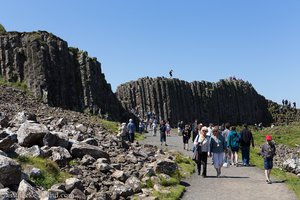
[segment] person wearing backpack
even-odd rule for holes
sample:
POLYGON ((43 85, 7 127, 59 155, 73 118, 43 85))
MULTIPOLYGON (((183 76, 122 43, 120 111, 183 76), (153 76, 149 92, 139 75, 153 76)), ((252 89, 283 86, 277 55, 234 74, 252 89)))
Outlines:
POLYGON ((231 161, 232 159, 233 165, 239 166, 238 165, 238 153, 240 144, 239 139, 240 141, 240 137, 236 130, 236 128, 237 127, 233 126, 232 125, 231 130, 229 133, 227 141, 228 141, 227 147, 230 148, 231 152, 232 152, 231 157, 231 161))
POLYGON ((241 131, 240 136, 240 143, 242 151, 242 154, 243 166, 249 166, 250 156, 250 145, 252 144, 253 149, 254 147, 254 141, 252 133, 248 128, 248 125, 246 124, 244 124, 244 129, 241 131))

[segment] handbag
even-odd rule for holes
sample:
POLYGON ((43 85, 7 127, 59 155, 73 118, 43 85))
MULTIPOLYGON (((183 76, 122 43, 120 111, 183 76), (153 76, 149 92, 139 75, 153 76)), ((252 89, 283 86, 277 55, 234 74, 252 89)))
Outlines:
MULTIPOLYGON (((195 148, 194 152, 193 150, 192 160, 194 160, 196 162, 199 158, 199 153, 198 152, 199 146, 198 144, 195 148)), ((201 150, 201 145, 200 148, 201 150)))
POLYGON ((196 146, 194 152, 193 150, 192 161, 193 159, 196 163, 199 159, 199 154, 203 153, 202 152, 202 144, 204 140, 199 144, 199 142, 196 146))

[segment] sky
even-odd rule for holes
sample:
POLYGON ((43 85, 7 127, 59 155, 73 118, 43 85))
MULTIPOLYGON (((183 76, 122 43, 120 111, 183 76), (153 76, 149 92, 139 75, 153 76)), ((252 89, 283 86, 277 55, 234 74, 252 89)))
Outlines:
POLYGON ((39 30, 45 30, 54 34, 67 41, 69 46, 78 48, 88 52, 89 56, 97 58, 105 75, 106 79, 112 86, 113 92, 120 84, 146 76, 153 77, 163 76, 168 77, 169 70, 173 69, 173 77, 191 82, 204 80, 213 82, 233 76, 250 82, 258 92, 268 99, 281 103, 282 99, 287 99, 300 105, 300 11, 300 0, 294 0, 165 0, 76 0, 53 0, 49 1, 31 0, 26 1, 14 0, 1 0, 0 23, 9 31, 27 32, 39 30))

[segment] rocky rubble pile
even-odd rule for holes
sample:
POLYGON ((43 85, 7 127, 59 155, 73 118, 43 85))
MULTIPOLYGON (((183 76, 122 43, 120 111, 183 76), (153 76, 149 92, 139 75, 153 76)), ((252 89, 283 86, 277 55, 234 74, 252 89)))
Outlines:
POLYGON ((150 180, 156 190, 161 190, 160 181, 162 176, 165 181, 179 169, 174 157, 150 145, 133 145, 121 140, 114 134, 108 132, 99 125, 92 122, 88 116, 80 113, 49 107, 25 96, 22 91, 0 86, 0 155, 0 199, 91 199, 128 199, 134 196, 138 199, 155 199, 152 195, 153 188, 145 187, 150 180), (62 171, 69 173, 72 177, 47 189, 36 185, 28 178, 33 174, 40 173, 39 169, 23 170, 20 163, 11 156, 30 156, 47 158, 57 163, 62 171))
POLYGON ((297 177, 300 177, 300 149, 299 147, 295 148, 291 148, 284 145, 278 144, 280 145, 276 145, 276 152, 277 154, 274 159, 274 164, 287 171, 295 174, 299 176, 297 177))

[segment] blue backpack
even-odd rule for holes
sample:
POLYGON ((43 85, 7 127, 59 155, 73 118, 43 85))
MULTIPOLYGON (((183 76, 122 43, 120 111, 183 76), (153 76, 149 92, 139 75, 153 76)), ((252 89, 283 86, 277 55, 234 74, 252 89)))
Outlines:
POLYGON ((240 145, 240 137, 238 133, 236 132, 232 132, 231 135, 231 141, 230 146, 234 148, 238 148, 240 145))

